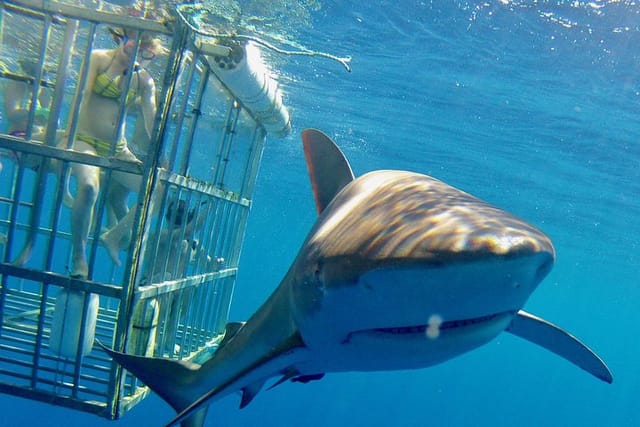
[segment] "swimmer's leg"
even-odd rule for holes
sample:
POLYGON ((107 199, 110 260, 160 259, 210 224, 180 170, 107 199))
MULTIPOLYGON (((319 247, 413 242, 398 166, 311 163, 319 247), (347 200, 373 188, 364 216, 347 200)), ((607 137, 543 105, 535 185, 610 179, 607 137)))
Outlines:
MULTIPOLYGON (((110 228, 102 234, 100 239, 109 253, 112 259, 118 259, 118 251, 129 246, 131 237, 136 209, 129 209, 127 205, 127 199, 130 191, 139 191, 141 184, 141 177, 138 175, 125 173, 118 171, 112 171, 111 180, 107 196, 107 221, 110 228)), ((138 164, 142 163, 126 146, 121 152, 116 155, 116 159, 127 161, 138 164)))
MULTIPOLYGON (((101 235, 101 240, 104 245, 113 259, 118 257, 118 253, 123 246, 126 247, 130 244, 130 238, 132 234, 136 209, 130 209, 126 215, 114 226, 101 235)), ((153 192, 152 198, 150 202, 150 217, 155 215, 159 201, 157 200, 161 189, 157 186, 153 192)), ((143 236, 143 241, 146 242, 146 230, 143 236)))
MULTIPOLYGON (((125 241, 127 243, 123 246, 128 246, 131 234, 132 234, 136 209, 130 209, 125 216, 121 218, 117 224, 102 234, 101 239, 113 259, 113 254, 117 254, 125 241)), ((131 174, 118 171, 114 171, 112 175, 112 184, 115 183, 120 187, 132 191, 139 191, 141 184, 141 177, 138 175, 131 174)), ((160 202, 160 196, 163 192, 164 186, 162 182, 158 181, 153 191, 149 207, 149 217, 156 215, 160 202)), ((127 149, 118 154, 118 158, 122 160, 134 162, 140 161, 127 149)), ((142 236, 143 242, 143 246, 146 245, 147 235, 146 229, 142 236)))
POLYGON ((133 224, 135 214, 135 210, 131 209, 125 217, 114 226, 105 232, 99 238, 107 250, 113 261, 118 265, 120 265, 119 258, 119 252, 125 239, 126 243, 125 247, 129 245, 133 224))
POLYGON ((106 211, 107 217, 107 224, 108 228, 112 228, 121 220, 126 216, 129 211, 129 208, 127 203, 129 194, 130 193, 129 189, 120 183, 114 180, 113 179, 109 186, 107 197, 106 211))
MULTIPOLYGON (((88 267, 86 255, 87 246, 89 231, 99 190, 99 179, 100 171, 98 167, 74 163, 71 166, 77 181, 77 189, 76 196, 73 203, 71 214, 72 254, 72 262, 71 277, 85 278, 88 277, 88 267)), ((117 258, 113 261, 119 265, 117 258)))

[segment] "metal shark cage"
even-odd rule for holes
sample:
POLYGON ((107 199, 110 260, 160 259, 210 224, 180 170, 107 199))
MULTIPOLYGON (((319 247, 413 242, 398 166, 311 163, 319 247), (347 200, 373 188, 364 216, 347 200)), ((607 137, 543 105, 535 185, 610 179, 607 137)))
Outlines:
MULTIPOLYGON (((148 389, 111 360, 93 339, 118 350, 141 355, 196 360, 209 356, 224 333, 249 209, 266 133, 281 137, 290 132, 289 118, 274 81, 252 58, 249 47, 241 44, 225 44, 199 35, 173 15, 161 21, 116 11, 98 11, 66 2, 26 0, 1 2, 3 58, 9 58, 0 71, 0 93, 6 95, 10 85, 21 85, 25 92, 26 127, 18 132, 8 132, 8 115, 4 114, 0 138, 2 166, 0 177, 0 392, 97 414, 110 420, 119 418, 147 395, 148 389), (145 139, 137 130, 135 106, 126 114, 122 107, 118 119, 127 123, 127 139, 140 164, 70 150, 77 128, 74 116, 79 112, 92 49, 114 47, 114 29, 160 38, 170 52, 159 56, 146 68, 156 81, 158 107, 152 137, 145 139), (87 246, 89 268, 88 277, 71 277, 71 209, 75 178, 69 167, 76 162, 101 168, 101 185, 87 246), (135 213, 133 225, 119 255, 122 265, 115 265, 99 239, 107 224, 108 193, 116 188, 111 176, 118 171, 140 176, 140 191, 129 196, 128 207, 135 213), (46 108, 38 104, 41 92, 49 93, 46 108), (42 128, 40 140, 33 136, 42 128), (61 168, 52 169, 54 160, 61 168)), ((139 50, 141 36, 137 36, 135 50, 139 50)))

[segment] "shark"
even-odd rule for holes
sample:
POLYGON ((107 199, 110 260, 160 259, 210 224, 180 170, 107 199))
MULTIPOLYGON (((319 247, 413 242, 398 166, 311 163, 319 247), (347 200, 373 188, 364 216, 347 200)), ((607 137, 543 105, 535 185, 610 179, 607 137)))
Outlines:
POLYGON ((302 132, 303 146, 318 216, 291 267, 273 293, 245 323, 228 323, 224 338, 213 355, 202 363, 136 356, 105 349, 123 367, 135 375, 174 408, 178 415, 166 425, 203 426, 209 404, 215 400, 234 392, 241 392, 240 408, 246 407, 270 379, 273 387, 288 381, 303 383, 321 379, 327 373, 351 371, 381 371, 419 369, 433 366, 482 346, 505 331, 547 349, 609 384, 613 375, 601 358, 575 337, 554 324, 521 309, 529 297, 552 268, 556 254, 549 236, 524 220, 430 176, 407 171, 377 170, 355 178, 349 163, 334 141, 318 129, 307 129, 302 132))

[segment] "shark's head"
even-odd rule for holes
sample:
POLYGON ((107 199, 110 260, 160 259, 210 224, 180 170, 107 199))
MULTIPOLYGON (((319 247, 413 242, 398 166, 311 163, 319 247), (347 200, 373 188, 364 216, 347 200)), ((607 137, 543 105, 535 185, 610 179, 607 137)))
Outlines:
MULTIPOLYGON (((344 369, 389 369, 425 366, 426 359, 436 363, 484 344, 506 328, 515 314, 552 267, 555 255, 551 240, 539 230, 521 219, 431 177, 404 171, 375 171, 345 184, 326 206, 318 206, 321 213, 290 273, 292 303, 295 319, 305 345, 344 355, 344 369), (372 354, 387 354, 383 361, 368 357, 372 354)), ((321 191, 322 181, 314 182, 314 190, 321 191)))

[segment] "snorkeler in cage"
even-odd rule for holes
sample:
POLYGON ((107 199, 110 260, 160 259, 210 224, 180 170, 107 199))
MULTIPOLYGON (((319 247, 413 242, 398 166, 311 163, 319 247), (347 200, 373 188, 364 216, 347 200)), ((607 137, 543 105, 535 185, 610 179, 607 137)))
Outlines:
MULTIPOLYGON (((35 61, 30 59, 17 59, 21 75, 7 81, 5 85, 4 100, 4 109, 6 116, 6 134, 18 138, 23 138, 29 142, 44 143, 47 123, 49 118, 52 99, 50 88, 41 85, 32 80, 37 74, 37 65, 35 61), (37 93, 33 96, 32 84, 36 87, 37 93), (33 119, 30 126, 30 114, 33 109, 33 119), (35 97, 35 104, 32 109, 32 101, 35 97), (31 83, 25 79, 32 79, 31 83)), ((0 152, 0 157, 6 157, 26 168, 38 172, 41 165, 42 157, 17 151, 0 152)), ((58 132, 56 140, 60 141, 63 137, 63 132, 58 132)), ((48 73, 45 69, 42 76, 46 80, 48 73)), ((0 173, 3 165, 0 161, 0 173)))
MULTIPOLYGON (((125 113, 135 103, 139 103, 147 135, 151 137, 156 110, 156 92, 154 80, 142 65, 151 61, 158 55, 167 52, 160 40, 142 33, 137 51, 137 58, 133 58, 137 32, 120 29, 110 31, 119 44, 113 49, 97 49, 92 51, 80 108, 77 134, 72 146, 74 151, 100 156, 109 156, 113 151, 116 159, 137 163, 142 163, 130 150, 125 135, 125 121, 119 122, 120 103, 124 102, 125 113), (127 75, 132 68, 132 76, 127 75)), ((88 235, 101 182, 100 167, 72 162, 72 170, 76 180, 76 193, 71 216, 72 252, 72 277, 85 278, 89 275, 86 254, 88 235)), ((102 241, 115 265, 121 265, 118 255, 123 239, 127 239, 132 229, 135 210, 124 213, 121 209, 119 214, 124 214, 114 226, 102 236, 102 241)), ((132 191, 138 191, 141 184, 140 176, 113 170, 111 177, 113 181, 132 191)), ((114 202, 122 204, 122 199, 114 202)))
POLYGON ((198 206, 189 209, 185 200, 179 199, 175 201, 170 201, 165 213, 165 225, 158 233, 149 239, 150 244, 146 249, 143 265, 141 284, 155 283, 178 279, 186 276, 186 269, 188 265, 193 265, 204 271, 217 271, 224 263, 224 258, 216 257, 211 257, 201 243, 198 234, 202 230, 207 218, 211 211, 206 208, 207 201, 200 202, 198 206))

